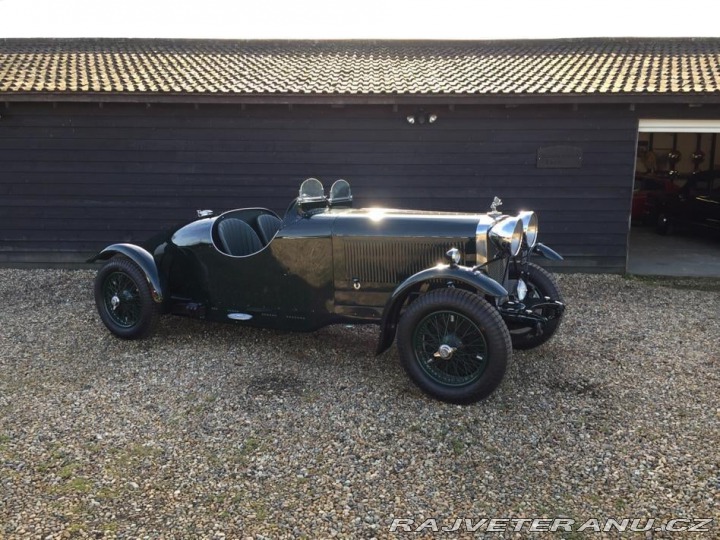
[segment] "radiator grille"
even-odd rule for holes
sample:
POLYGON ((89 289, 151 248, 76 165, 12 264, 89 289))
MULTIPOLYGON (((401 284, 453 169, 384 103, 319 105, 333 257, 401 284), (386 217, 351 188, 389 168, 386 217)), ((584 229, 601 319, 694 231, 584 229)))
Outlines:
POLYGON ((506 267, 509 260, 504 258, 502 259, 496 260, 489 263, 485 266, 488 276, 490 277, 499 283, 503 283, 506 267))
POLYGON ((347 280, 358 279, 363 282, 382 283, 396 283, 418 272, 440 263, 445 262, 444 255, 446 251, 453 247, 460 249, 463 262, 465 260, 464 243, 457 239, 444 239, 436 241, 417 241, 413 239, 391 240, 377 239, 355 239, 346 241, 344 250, 347 280))

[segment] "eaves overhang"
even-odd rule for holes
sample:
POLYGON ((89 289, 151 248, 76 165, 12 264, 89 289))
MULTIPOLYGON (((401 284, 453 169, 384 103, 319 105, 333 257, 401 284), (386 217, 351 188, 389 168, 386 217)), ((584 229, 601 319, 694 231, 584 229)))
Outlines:
POLYGON ((603 105, 614 104, 619 105, 640 104, 667 105, 688 104, 720 104, 720 92, 704 93, 654 93, 650 92, 636 93, 513 93, 471 94, 338 94, 248 93, 178 93, 134 92, 130 93, 104 92, 0 92, 0 101, 11 102, 126 103, 161 104, 234 104, 257 105, 330 105, 342 106, 351 105, 417 105, 424 104, 447 105, 557 105, 564 104, 603 105))

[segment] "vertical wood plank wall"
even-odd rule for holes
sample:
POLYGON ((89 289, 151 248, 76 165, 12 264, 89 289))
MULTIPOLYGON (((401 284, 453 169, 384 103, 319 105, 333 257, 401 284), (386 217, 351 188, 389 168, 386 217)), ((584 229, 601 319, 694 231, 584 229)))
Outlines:
POLYGON ((567 256, 560 268, 567 271, 624 272, 637 133, 637 117, 625 107, 584 106, 575 111, 570 105, 505 107, 501 106, 424 106, 424 111, 439 116, 435 124, 411 125, 404 119, 421 107, 361 106, 274 106, 204 105, 84 104, 12 103, 0 110, 0 265, 79 263, 109 243, 139 241, 179 222, 192 219, 199 208, 226 209, 245 206, 265 206, 282 213, 303 179, 314 175, 328 186, 338 177, 349 180, 358 206, 373 205, 455 211, 486 212, 494 195, 503 199, 505 213, 527 208, 539 211, 541 240, 567 256), (583 150, 581 168, 557 169, 537 168, 538 147, 570 144, 583 150))

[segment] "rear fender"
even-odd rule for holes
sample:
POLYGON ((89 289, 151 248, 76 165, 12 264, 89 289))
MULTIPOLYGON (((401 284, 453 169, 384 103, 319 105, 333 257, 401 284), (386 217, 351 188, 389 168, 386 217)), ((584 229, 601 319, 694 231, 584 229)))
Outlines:
POLYGON ((123 243, 119 244, 114 244, 107 247, 87 261, 90 263, 98 261, 105 261, 116 255, 123 255, 127 257, 137 264, 144 273, 151 289, 151 293, 153 300, 157 303, 162 303, 164 298, 162 285, 157 267, 153 257, 148 251, 141 247, 133 244, 123 243))
POLYGON ((424 283, 433 280, 439 280, 466 285, 484 296, 501 297, 508 296, 508 291, 499 283, 487 276, 468 267, 445 265, 439 265, 432 268, 424 270, 408 278, 396 288, 388 300, 384 309, 381 325, 381 331, 376 354, 380 354, 390 347, 394 339, 401 309, 410 294, 419 290, 424 283))

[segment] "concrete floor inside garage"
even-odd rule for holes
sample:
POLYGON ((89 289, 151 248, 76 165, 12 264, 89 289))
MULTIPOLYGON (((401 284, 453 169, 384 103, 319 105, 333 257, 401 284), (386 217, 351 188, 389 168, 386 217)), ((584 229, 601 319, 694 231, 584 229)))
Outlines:
POLYGON ((678 276, 689 277, 720 277, 720 237, 709 234, 701 234, 685 231, 666 236, 657 235, 653 227, 632 225, 630 236, 627 273, 637 275, 678 276))
MULTIPOLYGON (((638 185, 638 180, 655 178, 657 182, 655 195, 662 197, 667 187, 661 182, 674 176, 673 184, 679 189, 697 172, 705 172, 720 169, 720 119, 703 116, 702 118, 650 119, 640 119, 639 124, 637 160, 635 167, 635 188, 649 189, 642 184, 638 185)), ((627 274, 651 276, 688 277, 705 277, 720 278, 720 236, 717 232, 687 229, 679 229, 666 236, 656 234, 654 226, 633 222, 630 232, 627 266, 627 274)))

